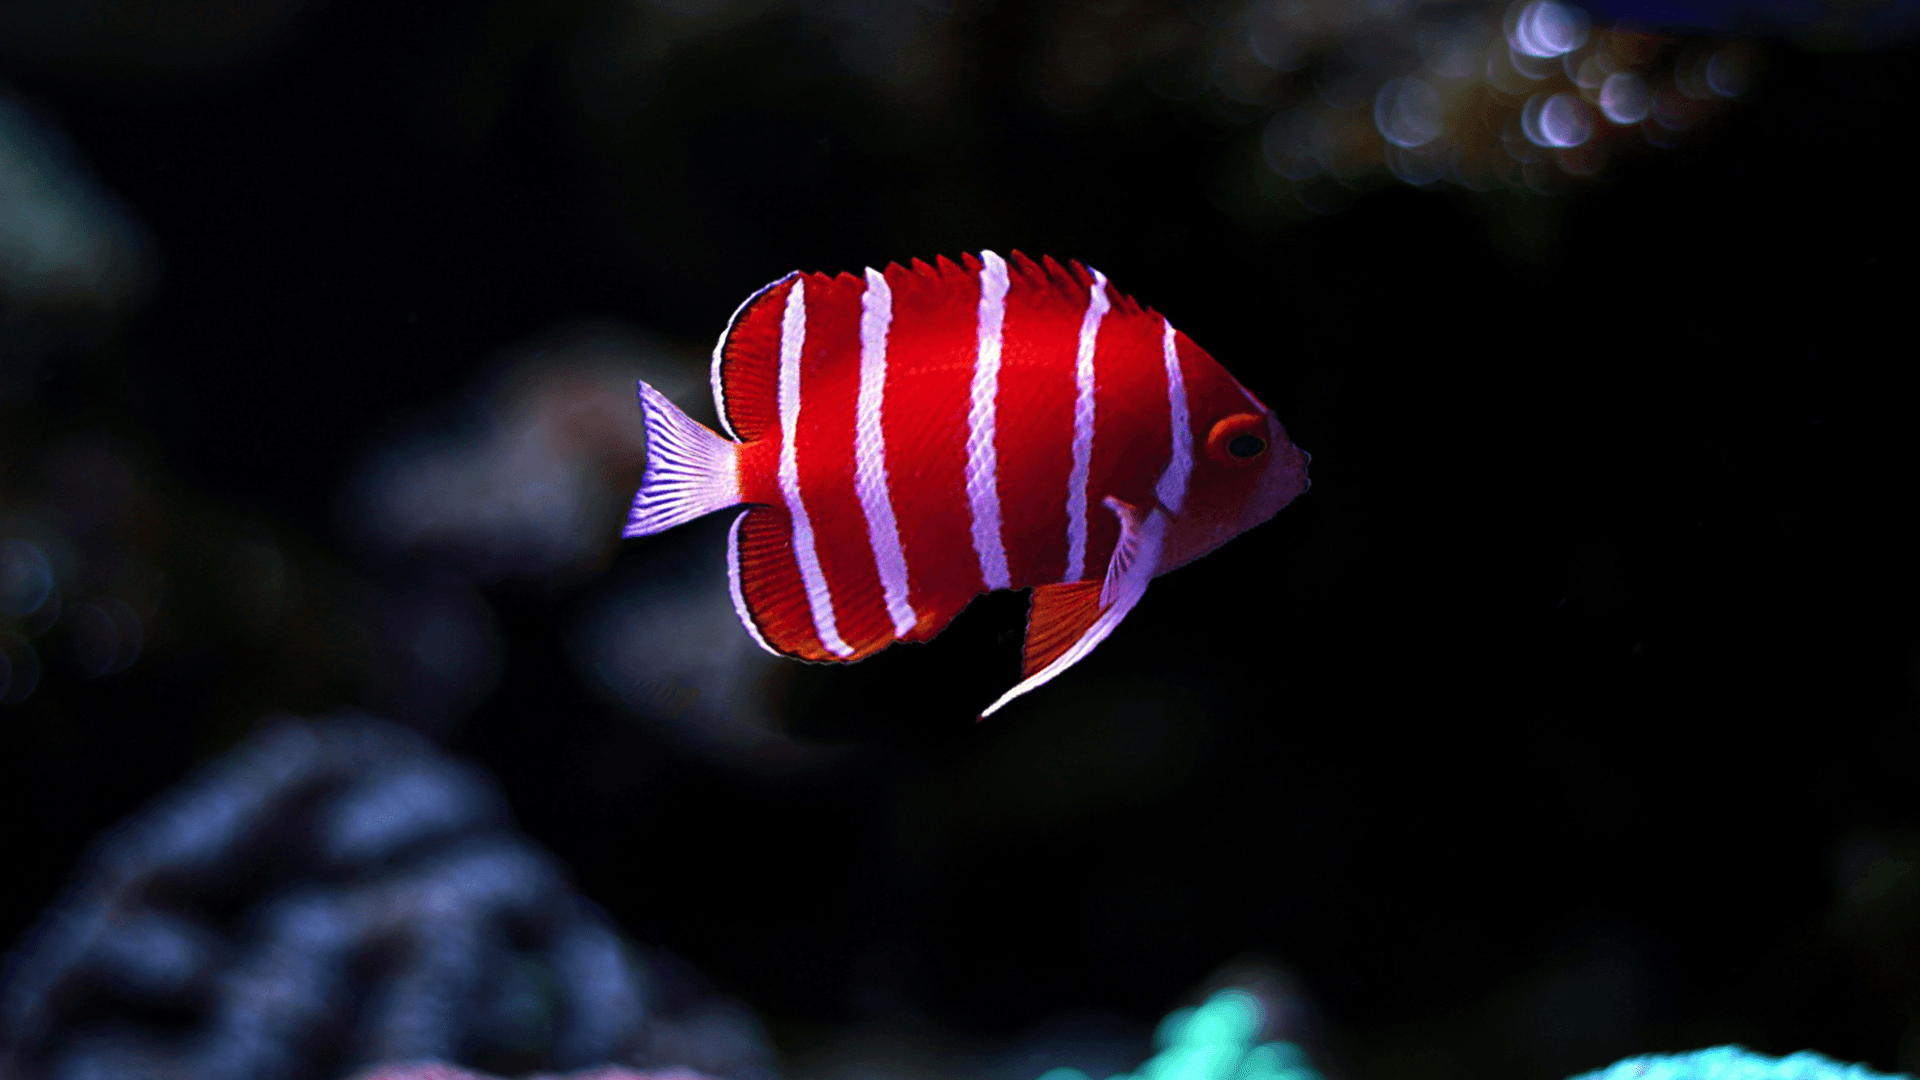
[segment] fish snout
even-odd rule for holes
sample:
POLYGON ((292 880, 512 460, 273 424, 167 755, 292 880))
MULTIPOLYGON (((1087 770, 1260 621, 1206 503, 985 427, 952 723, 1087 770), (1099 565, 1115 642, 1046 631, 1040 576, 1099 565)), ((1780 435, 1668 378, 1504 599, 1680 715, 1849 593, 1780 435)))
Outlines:
POLYGON ((1276 514, 1310 485, 1307 468, 1310 455, 1292 443, 1277 420, 1269 414, 1268 421, 1272 452, 1259 480, 1249 498, 1241 525, 1242 529, 1264 522, 1276 514))

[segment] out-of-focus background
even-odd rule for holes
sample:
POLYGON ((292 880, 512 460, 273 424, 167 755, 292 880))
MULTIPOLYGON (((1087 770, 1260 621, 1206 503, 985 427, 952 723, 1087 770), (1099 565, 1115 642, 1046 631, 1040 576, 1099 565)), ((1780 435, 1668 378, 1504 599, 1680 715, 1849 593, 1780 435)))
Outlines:
POLYGON ((432 1057, 508 1074, 616 1062, 726 1077, 1031 1079, 1058 1065, 1105 1077, 1143 1061, 1155 1019, 1221 981, 1280 986, 1321 1072, 1355 1080, 1551 1080, 1634 1054, 1726 1042, 1920 1070, 1920 646, 1913 323, 1920 10, 1889 0, 1670 3, 1444 0, 10 0, 0 8, 0 866, 0 1071, 37 1076, 336 1076, 383 1061, 432 1057), (709 419, 704 355, 740 298, 790 269, 844 270, 985 248, 1083 259, 1184 328, 1272 407, 1313 459, 1314 488, 1276 519, 1165 579, 1089 661, 984 725, 972 717, 1017 677, 1022 596, 978 600, 941 639, 838 670, 773 660, 746 639, 725 599, 722 517, 639 542, 616 537, 644 457, 634 378, 709 419))

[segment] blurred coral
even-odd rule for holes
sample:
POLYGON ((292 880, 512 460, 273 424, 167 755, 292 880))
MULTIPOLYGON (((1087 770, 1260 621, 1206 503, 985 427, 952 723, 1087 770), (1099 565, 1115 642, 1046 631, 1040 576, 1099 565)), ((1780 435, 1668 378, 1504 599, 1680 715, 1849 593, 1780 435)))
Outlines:
POLYGON ((602 913, 572 892, 553 858, 511 829, 502 796, 484 774, 441 755, 414 733, 363 717, 317 723, 280 720, 103 839, 68 893, 31 929, 11 959, 0 1007, 0 1073, 15 1077, 319 1078, 371 1062, 435 1060, 509 1071, 623 1061, 650 1066, 685 1065, 732 1080, 764 1080, 772 1075, 769 1050, 749 1014, 703 992, 665 956, 648 958, 624 942, 602 913))
POLYGON ((1755 1053, 1742 1047, 1729 1045, 1678 1054, 1629 1057, 1603 1069, 1581 1074, 1571 1080, 1884 1080, 1892 1074, 1878 1073, 1862 1065, 1840 1062, 1813 1051, 1804 1051, 1777 1058, 1755 1053))
MULTIPOLYGON (((423 1063, 415 1065, 382 1066, 357 1075, 353 1080, 495 1080, 488 1076, 437 1063, 423 1063)), ((553 1074, 530 1074, 522 1080, 712 1080, 701 1074, 682 1069, 676 1069, 642 1072, 615 1067, 590 1069, 561 1076, 553 1074)))
MULTIPOLYGON (((1122 1074, 1110 1080, 1325 1080, 1304 1048, 1295 1042, 1278 1038, 1261 1040, 1275 1020, 1269 1002, 1250 990, 1236 987, 1215 992, 1198 1006, 1179 1009, 1169 1014, 1156 1029, 1154 1043, 1159 1052, 1131 1074, 1122 1074)), ((1069 1067, 1044 1073, 1041 1080, 1086 1080, 1085 1074, 1069 1067)))
MULTIPOLYGON (((1248 989, 1230 988, 1213 993, 1201 1005, 1174 1010, 1161 1022, 1154 1040, 1159 1053, 1130 1074, 1120 1074, 1108 1080, 1321 1080, 1312 1057, 1297 1043, 1281 1040, 1260 1042, 1262 1035, 1272 1035, 1273 1009, 1268 1000, 1248 989)), ((1603 1069, 1580 1074, 1570 1080, 1891 1080, 1891 1076, 1807 1050, 1776 1059, 1731 1045, 1678 1054, 1653 1054, 1625 1058, 1603 1069)), ((1087 1074, 1074 1068, 1058 1068, 1042 1074, 1038 1080, 1087 1080, 1087 1074)))

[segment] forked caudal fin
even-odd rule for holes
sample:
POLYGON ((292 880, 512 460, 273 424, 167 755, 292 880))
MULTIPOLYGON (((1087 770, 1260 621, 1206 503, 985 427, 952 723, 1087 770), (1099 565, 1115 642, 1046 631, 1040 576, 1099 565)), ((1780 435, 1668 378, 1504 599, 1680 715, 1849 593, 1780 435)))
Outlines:
POLYGON ((1087 655, 1112 632, 1139 601, 1158 568, 1169 520, 1165 511, 1157 507, 1144 514, 1110 497, 1105 503, 1120 519, 1122 532, 1103 582, 1078 582, 1036 587, 1028 624, 1023 680, 981 713, 982 720, 1016 698, 1052 680, 1087 655))
POLYGON ((647 435, 645 473, 622 535, 629 537, 651 535, 740 502, 737 462, 737 445, 695 421, 643 380, 637 384, 647 435))

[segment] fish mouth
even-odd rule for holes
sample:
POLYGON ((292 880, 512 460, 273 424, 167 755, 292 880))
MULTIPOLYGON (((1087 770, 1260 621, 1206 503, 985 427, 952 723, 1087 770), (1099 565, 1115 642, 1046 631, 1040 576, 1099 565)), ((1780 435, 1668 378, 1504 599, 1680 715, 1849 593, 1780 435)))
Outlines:
POLYGON ((1277 420, 1270 413, 1267 418, 1272 456, 1250 496, 1240 526, 1243 530, 1270 519, 1310 486, 1307 468, 1310 455, 1292 443, 1277 420))

